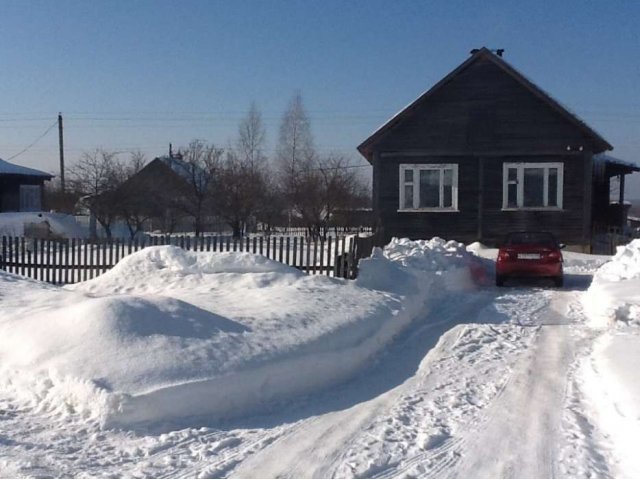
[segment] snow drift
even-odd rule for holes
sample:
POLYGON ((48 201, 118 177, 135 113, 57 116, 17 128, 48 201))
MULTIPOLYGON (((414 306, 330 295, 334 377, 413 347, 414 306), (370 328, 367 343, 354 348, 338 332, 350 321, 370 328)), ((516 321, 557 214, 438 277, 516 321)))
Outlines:
POLYGON ((627 323, 638 323, 640 319, 640 239, 636 239, 626 246, 619 247, 615 256, 598 270, 588 291, 584 298, 584 303, 591 320, 590 325, 595 328, 605 328, 619 321, 627 323))
POLYGON ((593 416, 611 442, 613 451, 618 460, 613 476, 627 478, 640 477, 640 460, 636 453, 636 446, 640 440, 640 359, 640 239, 619 248, 616 255, 596 272, 591 286, 585 294, 583 302, 592 327, 603 332, 596 340, 593 350, 581 366, 579 372, 583 387, 589 398, 593 416))
POLYGON ((20 237, 25 235, 25 226, 31 224, 44 225, 51 235, 62 238, 87 238, 89 231, 80 225, 72 215, 49 212, 6 212, 0 214, 0 236, 7 236, 20 237))
POLYGON ((304 275, 295 269, 260 256, 246 253, 187 252, 176 247, 150 247, 127 257, 102 277, 63 289, 5 274, 0 275, 0 295, 9 299, 0 321, 0 383, 53 411, 81 411, 107 425, 129 425, 201 415, 220 417, 242 414, 291 396, 305 394, 344 380, 353 375, 402 330, 427 309, 431 301, 454 289, 473 288, 468 269, 473 260, 462 244, 437 239, 419 242, 394 239, 389 246, 361 262, 358 281, 304 275))

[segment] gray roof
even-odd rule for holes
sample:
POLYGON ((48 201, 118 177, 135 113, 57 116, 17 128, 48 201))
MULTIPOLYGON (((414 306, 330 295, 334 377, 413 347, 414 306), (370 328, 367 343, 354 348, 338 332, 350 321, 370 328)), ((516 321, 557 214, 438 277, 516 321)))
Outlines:
POLYGON ((176 173, 185 179, 190 181, 191 175, 191 166, 186 162, 182 160, 181 156, 163 156, 158 158, 159 160, 168 166, 176 173))
POLYGON ((632 162, 624 160, 619 159, 607 154, 601 153, 593 156, 594 162, 599 163, 616 165, 622 167, 626 167, 631 170, 636 171, 640 171, 640 166, 632 162))
POLYGON ((373 147, 385 134, 436 94, 439 90, 480 58, 485 58, 492 62, 567 120, 578 128, 589 138, 594 141, 595 151, 600 152, 614 149, 609 143, 580 119, 510 65, 501 57, 495 54, 485 47, 482 47, 450 73, 380 127, 356 148, 371 164, 373 156, 373 147))
POLYGON ((27 176, 42 177, 48 179, 52 179, 53 175, 42 171, 14 164, 1 159, 0 160, 0 175, 20 175, 27 176))

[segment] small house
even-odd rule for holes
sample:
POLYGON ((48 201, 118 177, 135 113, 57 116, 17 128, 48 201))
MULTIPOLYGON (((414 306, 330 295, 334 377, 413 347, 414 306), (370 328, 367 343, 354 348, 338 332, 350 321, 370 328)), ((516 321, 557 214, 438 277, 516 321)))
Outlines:
POLYGON ((380 242, 386 242, 392 237, 429 238, 437 236, 469 243, 477 240, 490 245, 498 244, 507 232, 521 230, 549 230, 565 243, 588 251, 595 228, 624 224, 624 176, 640 170, 636 165, 602 154, 613 148, 604 138, 512 67, 498 53, 482 48, 473 51, 469 58, 376 131, 359 146, 358 151, 373 165, 373 203, 376 231, 380 242), (621 178, 619 208, 609 202, 611 177, 621 178))
POLYGON ((185 161, 180 153, 175 154, 171 153, 167 156, 156 157, 135 174, 125 181, 113 194, 116 199, 124 204, 126 208, 120 209, 127 212, 129 216, 144 220, 145 228, 149 230, 159 230, 165 232, 178 232, 201 231, 205 227, 219 229, 219 219, 204 214, 206 210, 199 212, 194 203, 194 183, 199 183, 199 169, 185 161), (196 226, 197 220, 202 224, 196 226), (199 220, 195 218, 200 215, 199 220))
POLYGON ((42 210, 44 191, 44 182, 50 180, 53 176, 50 174, 34 169, 25 167, 0 159, 0 212, 29 212, 42 210))

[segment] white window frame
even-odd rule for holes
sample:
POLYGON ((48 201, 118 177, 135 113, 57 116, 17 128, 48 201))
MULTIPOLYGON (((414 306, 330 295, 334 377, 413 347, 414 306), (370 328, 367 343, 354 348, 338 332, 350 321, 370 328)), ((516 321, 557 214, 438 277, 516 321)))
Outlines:
POLYGON ((503 163, 503 201, 502 210, 563 210, 563 172, 564 164, 561 162, 519 162, 515 163, 503 163), (528 168, 540 168, 544 169, 543 191, 543 206, 524 207, 524 170, 528 168), (508 206, 508 185, 515 183, 507 178, 510 169, 517 169, 517 179, 515 182, 517 186, 516 206, 508 206), (549 170, 554 168, 557 170, 556 206, 549 206, 549 170))
POLYGON ((458 212, 458 164, 400 164, 399 169, 399 212, 458 212), (420 196, 419 185, 419 175, 421 170, 436 170, 440 171, 439 184, 439 207, 419 207, 420 196), (452 170, 452 205, 449 207, 443 207, 444 199, 444 170, 452 170), (413 189, 412 208, 405 208, 405 185, 412 185, 413 189), (405 182, 405 171, 413 170, 413 182, 405 182))

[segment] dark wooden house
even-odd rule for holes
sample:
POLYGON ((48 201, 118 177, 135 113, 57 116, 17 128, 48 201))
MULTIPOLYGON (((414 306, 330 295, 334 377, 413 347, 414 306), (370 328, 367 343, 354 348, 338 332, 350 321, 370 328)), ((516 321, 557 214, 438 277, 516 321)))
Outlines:
POLYGON ((466 242, 480 241, 493 246, 509 231, 530 229, 552 231, 563 243, 589 248, 595 223, 619 222, 606 214, 610 207, 608 182, 612 176, 625 175, 639 170, 636 166, 610 157, 594 156, 613 148, 606 140, 489 49, 474 50, 467 60, 374 133, 357 148, 373 167, 373 205, 377 233, 382 243, 393 237, 428 238, 435 236, 466 242))
POLYGON ((44 191, 44 182, 51 179, 52 175, 38 170, 17 165, 0 159, 0 212, 23 212, 38 211, 42 210, 44 191))
POLYGON ((123 206, 122 210, 129 216, 135 219, 144 220, 145 228, 151 230, 160 230, 166 232, 172 232, 192 229, 193 220, 180 209, 185 192, 190 188, 188 178, 188 170, 179 155, 170 155, 155 158, 121 185, 113 195, 122 202, 123 206))

